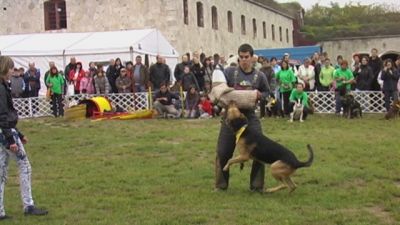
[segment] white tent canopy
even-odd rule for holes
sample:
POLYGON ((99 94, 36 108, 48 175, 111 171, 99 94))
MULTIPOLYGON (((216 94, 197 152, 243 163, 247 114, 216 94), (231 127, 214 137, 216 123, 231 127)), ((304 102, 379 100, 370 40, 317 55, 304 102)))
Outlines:
POLYGON ((41 70, 42 80, 44 76, 44 72, 48 70, 48 62, 53 61, 60 70, 64 70, 65 66, 69 63, 69 58, 74 57, 83 64, 84 69, 87 69, 89 62, 103 62, 111 59, 119 58, 123 61, 133 61, 136 55, 149 55, 150 62, 154 62, 156 55, 164 56, 168 65, 172 68, 177 64, 179 54, 176 50, 158 30, 154 29, 143 29, 139 30, 132 30, 101 32, 71 33, 44 33, 0 36, 0 55, 4 55, 12 57, 17 67, 22 67, 27 68, 29 62, 35 62, 36 67, 41 70))

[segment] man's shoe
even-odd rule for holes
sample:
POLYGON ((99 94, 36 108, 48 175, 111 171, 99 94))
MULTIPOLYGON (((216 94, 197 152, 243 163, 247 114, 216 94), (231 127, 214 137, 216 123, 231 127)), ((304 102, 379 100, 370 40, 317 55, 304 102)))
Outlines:
POLYGON ((11 217, 6 215, 2 215, 4 216, 0 216, 0 220, 12 219, 11 218, 11 217))
POLYGON ((48 211, 43 209, 36 208, 35 206, 28 206, 25 210, 24 214, 27 215, 47 215, 48 213, 48 211))
POLYGON ((250 191, 254 193, 259 193, 261 194, 265 193, 264 188, 250 188, 250 191))

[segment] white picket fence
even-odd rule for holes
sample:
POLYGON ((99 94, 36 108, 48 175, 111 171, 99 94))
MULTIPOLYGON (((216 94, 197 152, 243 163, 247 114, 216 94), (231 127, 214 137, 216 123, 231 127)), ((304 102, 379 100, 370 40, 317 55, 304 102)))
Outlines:
MULTIPOLYGON (((48 116, 52 116, 51 103, 44 97, 37 97, 35 98, 20 98, 14 99, 14 106, 18 111, 20 118, 27 118, 48 116)), ((112 102, 113 105, 127 111, 132 111, 144 109, 149 109, 149 96, 147 92, 140 93, 114 94, 109 94, 105 96, 112 102)), ((361 105, 363 112, 370 113, 381 113, 387 111, 384 107, 383 92, 366 91, 361 92, 353 92, 355 98, 361 105)), ((314 105, 316 113, 335 113, 335 97, 333 92, 310 92, 309 95, 314 105)), ((68 104, 74 101, 77 102, 97 96, 104 96, 104 95, 88 95, 83 94, 66 97, 64 102, 68 104)))

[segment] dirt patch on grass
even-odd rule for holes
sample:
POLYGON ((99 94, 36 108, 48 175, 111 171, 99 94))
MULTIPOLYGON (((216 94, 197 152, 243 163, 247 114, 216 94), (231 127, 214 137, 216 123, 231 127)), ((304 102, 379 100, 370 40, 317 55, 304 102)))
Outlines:
POLYGON ((372 206, 374 207, 370 207, 366 208, 367 211, 379 219, 382 223, 392 225, 392 224, 396 224, 396 220, 393 217, 384 207, 380 206, 372 206))
POLYGON ((343 183, 342 185, 341 183, 341 186, 347 189, 352 188, 359 188, 367 186, 367 184, 365 180, 358 178, 354 179, 352 179, 348 181, 343 183))

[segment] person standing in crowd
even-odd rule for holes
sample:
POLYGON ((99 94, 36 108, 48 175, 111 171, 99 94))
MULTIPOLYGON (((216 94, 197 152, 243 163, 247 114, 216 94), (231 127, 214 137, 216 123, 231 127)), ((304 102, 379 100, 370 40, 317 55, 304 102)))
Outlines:
POLYGON ((197 91, 199 90, 199 86, 195 76, 194 75, 190 70, 190 68, 189 66, 185 66, 184 69, 184 73, 181 79, 183 90, 184 91, 188 92, 190 88, 191 87, 195 87, 197 91))
MULTIPOLYGON (((253 61, 254 49, 248 44, 243 44, 238 48, 239 62, 239 67, 230 67, 225 70, 225 78, 226 76, 228 86, 232 87, 237 90, 257 90, 257 94, 258 100, 269 95, 269 87, 267 83, 267 79, 263 73, 254 69, 253 66, 253 61)), ((232 158, 234 150, 236 145, 235 140, 236 140, 235 133, 230 129, 226 123, 222 122, 218 139, 217 150, 215 165, 215 190, 227 190, 229 183, 229 171, 223 171, 222 169, 230 158, 232 158)), ((253 161, 250 179, 250 191, 263 192, 264 190, 264 180, 265 168, 263 164, 257 161, 253 161)), ((262 130, 260 121, 256 115, 254 109, 242 110, 241 111, 246 117, 248 121, 248 127, 262 133, 262 130)))
POLYGON ((205 72, 202 68, 202 65, 200 63, 199 58, 198 58, 194 56, 193 58, 193 62, 191 70, 193 73, 198 83, 199 87, 199 91, 203 91, 205 86, 205 82, 204 78, 205 72))
POLYGON ((106 76, 109 82, 111 88, 111 92, 109 93, 118 93, 118 90, 116 86, 116 80, 119 75, 119 71, 117 71, 116 66, 115 60, 113 59, 111 59, 109 63, 109 65, 106 71, 106 76))
POLYGON ((353 74, 355 76, 356 82, 356 90, 359 91, 367 91, 372 90, 372 84, 374 77, 374 76, 373 72, 371 68, 368 64, 368 58, 367 56, 363 56, 361 61, 361 65, 355 67, 353 74))
POLYGON ((97 74, 94 79, 96 94, 109 94, 110 92, 110 85, 108 80, 105 75, 104 71, 102 69, 98 71, 97 74))
POLYGON ((154 91, 156 91, 160 90, 161 84, 169 85, 171 76, 169 67, 164 63, 164 60, 162 56, 159 55, 156 57, 157 61, 156 63, 150 66, 149 73, 149 79, 154 91))
POLYGON ((343 59, 343 56, 342 55, 338 55, 337 58, 337 65, 336 63, 335 68, 336 70, 341 68, 342 63, 343 59))
POLYGON ((303 82, 305 91, 313 91, 315 87, 315 68, 311 65, 311 61, 309 57, 304 60, 304 64, 299 67, 298 74, 297 76, 298 80, 303 82))
POLYGON ((86 71, 84 76, 81 78, 79 88, 81 94, 94 94, 93 80, 92 73, 91 71, 86 71))
MULTIPOLYGON (((68 80, 69 82, 69 75, 71 70, 75 70, 76 66, 76 59, 75 57, 71 57, 70 59, 70 63, 66 66, 64 70, 64 74, 67 82, 68 80)), ((50 67, 51 69, 51 66, 50 67)))
POLYGON ((221 55, 220 58, 220 65, 222 69, 223 69, 227 68, 228 64, 227 63, 224 55, 221 55))
POLYGON ((274 70, 274 74, 277 74, 281 69, 280 65, 278 64, 277 59, 276 57, 272 57, 270 61, 272 69, 274 70))
MULTIPOLYGON (((210 87, 211 86, 212 78, 212 74, 214 69, 213 68, 211 60, 211 57, 207 57, 204 62, 203 64, 204 76, 204 87, 207 83, 210 87)), ((205 89, 207 88, 203 88, 205 89)))
POLYGON ((165 83, 161 83, 159 87, 160 88, 157 92, 155 96, 154 108, 155 108, 159 115, 165 118, 169 117, 178 118, 180 113, 179 112, 175 107, 172 101, 172 99, 179 100, 179 96, 169 91, 166 84, 165 83))
POLYGON ((319 76, 321 87, 320 86, 320 91, 328 91, 332 88, 334 79, 333 80, 335 70, 336 69, 332 66, 329 58, 325 58, 324 65, 321 69, 320 75, 319 76))
POLYGON ((136 63, 133 67, 132 69, 133 71, 133 83, 135 88, 135 92, 144 92, 148 89, 149 81, 149 73, 148 69, 146 65, 142 64, 142 58, 139 54, 136 58, 136 63))
POLYGON ((64 116, 64 106, 62 102, 63 102, 63 94, 64 80, 63 76, 59 74, 58 69, 54 66, 50 68, 50 73, 45 82, 51 91, 52 106, 53 114, 56 117, 60 116, 64 116))
POLYGON ((298 82, 296 85, 296 89, 295 87, 291 92, 289 100, 290 100, 289 109, 290 109, 290 113, 293 112, 293 108, 295 104, 299 101, 303 106, 303 115, 302 119, 305 120, 306 120, 307 117, 309 112, 308 98, 308 94, 304 91, 304 85, 302 82, 298 82))
POLYGON ((383 81, 383 89, 385 105, 386 110, 389 111, 390 107, 391 100, 396 101, 394 100, 398 100, 398 97, 397 84, 399 80, 399 76, 400 76, 396 68, 394 67, 393 62, 391 59, 387 59, 384 64, 384 69, 383 67, 381 78, 383 81))
POLYGON ((351 69, 354 74, 356 72, 354 71, 358 71, 359 67, 360 69, 361 63, 360 55, 356 54, 354 54, 353 58, 353 62, 351 66, 351 69))
POLYGON ((50 87, 48 87, 46 82, 47 80, 47 79, 51 72, 51 68, 55 66, 55 63, 53 61, 49 61, 49 69, 50 70, 46 71, 44 78, 45 84, 48 89, 50 87))
POLYGON ((372 82, 372 90, 375 91, 380 91, 381 89, 377 79, 379 75, 379 74, 382 70, 383 65, 382 61, 379 57, 378 54, 378 50, 375 48, 374 47, 371 51, 371 55, 368 63, 372 70, 374 75, 374 78, 372 82))
POLYGON ((118 89, 118 93, 131 93, 132 82, 131 77, 130 79, 127 75, 127 71, 126 68, 121 68, 120 72, 120 76, 116 79, 116 85, 118 89))
POLYGON ((279 90, 281 94, 280 98, 283 103, 283 108, 285 115, 289 115, 290 111, 289 106, 289 98, 292 90, 296 81, 296 79, 293 72, 289 67, 289 65, 287 61, 282 61, 281 66, 281 70, 276 74, 276 78, 279 84, 279 90))
POLYGON ((82 67, 82 63, 81 62, 77 62, 74 70, 70 70, 70 72, 68 76, 69 77, 68 81, 74 85, 75 94, 79 94, 80 92, 80 85, 82 77, 86 76, 85 75, 85 72, 82 67))
POLYGON ((320 90, 321 85, 320 82, 319 75, 321 71, 321 69, 323 65, 323 58, 320 54, 319 52, 315 52, 313 55, 311 64, 314 68, 315 80, 315 88, 316 90, 320 90))
POLYGON ((10 157, 15 160, 19 168, 20 185, 21 195, 25 215, 45 215, 49 212, 46 210, 37 208, 34 203, 31 189, 31 166, 27 155, 23 146, 28 143, 28 138, 21 133, 16 127, 18 122, 18 114, 13 105, 13 101, 10 94, 9 80, 14 68, 14 64, 11 58, 6 56, 0 56, 0 127, 1 131, 0 136, 0 220, 11 218, 6 215, 4 204, 4 198, 5 184, 7 179, 8 165, 10 157))
POLYGON ((29 63, 29 67, 28 71, 24 74, 25 88, 26 97, 38 97, 39 95, 39 90, 41 89, 40 78, 40 70, 35 67, 35 63, 34 62, 30 62, 32 63, 29 63))
POLYGON ((354 81, 354 77, 353 74, 349 68, 349 66, 347 60, 342 60, 340 69, 336 69, 334 75, 334 80, 336 81, 335 100, 336 106, 335 111, 336 115, 340 115, 341 109, 342 109, 341 98, 343 96, 351 90, 351 85, 354 81))
POLYGON ((184 74, 184 70, 186 66, 189 66, 189 59, 187 55, 186 54, 182 56, 182 62, 176 65, 174 72, 174 76, 177 83, 181 82, 182 79, 184 74))
POLYGON ((195 87, 193 86, 191 86, 187 94, 186 93, 185 104, 185 117, 188 118, 196 118, 198 115, 198 108, 199 98, 199 94, 195 87))
MULTIPOLYGON (((275 76, 274 71, 268 59, 266 58, 264 58, 262 68, 259 70, 264 73, 267 79, 269 86, 269 90, 270 88, 271 92, 275 90, 277 86, 277 82, 275 76)), ((265 116, 266 108, 266 98, 262 98, 260 101, 260 118, 266 117, 265 116)))
POLYGON ((25 88, 25 83, 23 78, 20 74, 18 69, 14 69, 14 73, 12 75, 10 79, 11 90, 11 94, 13 98, 19 98, 23 97, 23 95, 25 88))
MULTIPOLYGON (((397 72, 400 76, 400 56, 398 56, 395 62, 396 68, 397 68, 397 72)), ((397 85, 397 90, 399 94, 400 92, 400 78, 397 85)))

